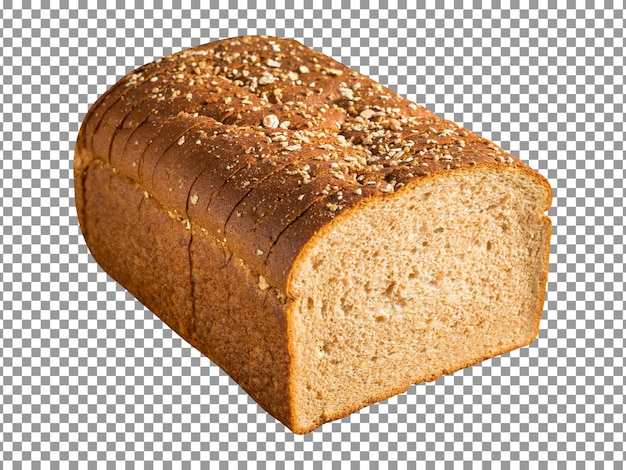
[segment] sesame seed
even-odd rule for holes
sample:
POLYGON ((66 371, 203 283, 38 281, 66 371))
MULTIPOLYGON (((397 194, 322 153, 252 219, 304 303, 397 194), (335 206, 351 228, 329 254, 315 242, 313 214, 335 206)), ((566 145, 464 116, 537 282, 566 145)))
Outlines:
POLYGON ((196 205, 199 199, 199 198, 198 194, 194 194, 194 195, 190 197, 190 201, 192 205, 196 205))
POLYGON ((258 256, 262 256, 264 254, 263 250, 258 249, 257 248, 256 253, 258 256))
POLYGON ((178 145, 183 145, 185 141, 185 137, 184 135, 180 137, 178 141, 178 145))
POLYGON ((304 74, 305 73, 309 73, 309 70, 307 66, 305 65, 301 65, 299 68, 299 72, 304 74))
POLYGON ((268 67, 277 68, 281 67, 281 63, 273 59, 269 59, 265 62, 268 67))

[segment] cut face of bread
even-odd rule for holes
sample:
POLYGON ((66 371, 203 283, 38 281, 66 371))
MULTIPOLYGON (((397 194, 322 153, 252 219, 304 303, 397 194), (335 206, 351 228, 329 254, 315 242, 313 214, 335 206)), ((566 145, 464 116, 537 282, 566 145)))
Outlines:
POLYGON ((371 200, 328 225, 303 251, 292 272, 289 294, 295 299, 290 313, 292 325, 292 389, 294 428, 301 432, 407 389, 412 384, 435 379, 488 358, 528 344, 536 339, 544 296, 551 224, 544 212, 549 206, 545 188, 532 174, 519 168, 484 168, 453 172, 448 176, 432 178, 405 188, 393 196, 371 200))

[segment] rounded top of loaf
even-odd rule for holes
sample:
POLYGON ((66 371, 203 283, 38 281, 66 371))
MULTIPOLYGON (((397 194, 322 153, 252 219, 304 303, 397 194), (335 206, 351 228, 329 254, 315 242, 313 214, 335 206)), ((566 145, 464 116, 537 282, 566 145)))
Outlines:
POLYGON ((296 41, 262 36, 248 36, 212 42, 159 59, 141 67, 122 78, 93 105, 83 122, 76 147, 75 164, 76 203, 80 212, 82 201, 82 180, 90 164, 102 164, 131 179, 190 229, 207 233, 226 245, 271 285, 284 291, 292 264, 305 245, 323 227, 339 215, 377 197, 391 197, 408 185, 417 184, 424 179, 480 165, 521 168, 535 174, 516 158, 488 140, 438 116, 338 62, 296 41))

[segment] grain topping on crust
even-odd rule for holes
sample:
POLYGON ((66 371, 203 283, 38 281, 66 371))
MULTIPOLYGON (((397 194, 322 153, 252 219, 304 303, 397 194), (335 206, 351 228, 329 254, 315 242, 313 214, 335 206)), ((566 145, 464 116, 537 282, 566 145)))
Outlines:
MULTIPOLYGON (((99 100, 85 120, 82 135, 85 154, 102 161, 138 183, 183 222, 198 223, 221 240, 231 240, 240 251, 255 245, 249 257, 266 261, 280 237, 304 213, 318 227, 350 206, 373 196, 388 197, 412 180, 439 172, 486 163, 492 165, 510 165, 520 161, 487 140, 438 116, 340 63, 293 40, 253 36, 210 43, 157 60, 127 75, 99 100)), ((86 169, 88 157, 80 164, 86 169)))

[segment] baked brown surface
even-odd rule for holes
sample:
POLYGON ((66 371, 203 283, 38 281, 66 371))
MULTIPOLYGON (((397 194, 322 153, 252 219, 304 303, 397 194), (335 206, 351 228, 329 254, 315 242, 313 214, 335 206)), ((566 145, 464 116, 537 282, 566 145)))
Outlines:
MULTIPOLYGON (((551 191, 547 181, 519 160, 486 139, 441 118, 341 64, 292 40, 262 37, 242 37, 215 42, 169 56, 137 69, 115 84, 88 112, 78 137, 75 155, 75 184, 78 215, 87 244, 101 266, 177 332, 224 369, 268 411, 297 432, 308 432, 323 423, 405 390, 412 383, 429 380, 530 342, 537 334, 547 274, 550 224, 544 213, 550 205, 551 191), (464 221, 476 217, 475 225, 454 236, 464 242, 432 255, 431 265, 467 252, 472 261, 461 267, 450 264, 449 272, 484 271, 474 265, 484 261, 463 236, 473 230, 482 237, 499 210, 499 236, 516 240, 514 246, 493 240, 486 250, 491 264, 515 258, 517 265, 503 270, 528 280, 519 302, 528 312, 516 332, 486 333, 507 336, 464 357, 455 357, 443 365, 424 358, 425 369, 395 372, 374 385, 355 379, 356 392, 349 386, 308 373, 323 370, 335 377, 342 363, 352 370, 361 370, 363 346, 356 343, 335 357, 323 349, 330 339, 308 341, 305 332, 325 326, 319 337, 338 327, 333 348, 345 343, 343 335, 367 336, 371 328, 365 323, 348 332, 342 322, 347 308, 325 297, 333 290, 329 268, 364 282, 343 282, 361 296, 351 300, 378 310, 387 308, 373 300, 386 297, 366 289, 368 277, 396 276, 387 299, 402 294, 402 312, 418 309, 415 295, 421 288, 401 287, 399 272, 376 266, 357 276, 356 269, 332 265, 332 260, 311 261, 321 249, 353 258, 364 257, 358 246, 363 239, 371 246, 381 245, 397 263, 411 265, 410 246, 393 239, 413 234, 413 227, 430 218, 450 213, 443 229, 463 227, 462 206, 468 208, 464 221), (333 365, 330 369, 302 343, 314 344, 333 365), (379 219, 386 223, 342 247, 356 232, 377 226, 379 219), (425 200, 435 193, 433 206, 417 208, 414 200, 425 200), (338 240, 332 235, 360 223, 338 240), (391 223, 397 231, 385 234, 388 244, 380 238, 391 223), (310 383, 328 381, 316 392, 310 383), (340 398, 350 391, 354 399, 340 398)), ((518 311, 512 300, 498 301, 501 308, 518 311)), ((447 308, 433 303, 432 313, 447 308)))

